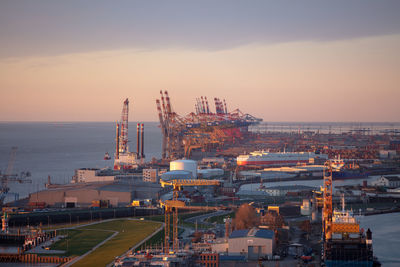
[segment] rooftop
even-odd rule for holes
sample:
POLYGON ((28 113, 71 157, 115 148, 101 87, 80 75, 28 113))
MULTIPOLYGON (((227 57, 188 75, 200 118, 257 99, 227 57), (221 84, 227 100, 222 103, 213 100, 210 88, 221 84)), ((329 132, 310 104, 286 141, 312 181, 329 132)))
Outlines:
POLYGON ((262 229, 252 228, 253 229, 249 229, 237 230, 233 231, 229 238, 234 238, 253 237, 264 238, 268 239, 272 239, 274 235, 274 232, 271 230, 266 229, 262 229))
POLYGON ((400 177, 396 176, 384 176, 387 180, 392 181, 400 181, 400 177))

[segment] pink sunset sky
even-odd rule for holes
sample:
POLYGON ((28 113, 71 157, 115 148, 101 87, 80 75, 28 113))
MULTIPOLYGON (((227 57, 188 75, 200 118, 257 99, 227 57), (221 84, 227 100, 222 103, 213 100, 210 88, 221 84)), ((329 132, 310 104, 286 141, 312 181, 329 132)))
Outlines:
POLYGON ((309 1, 303 2, 279 1, 64 1, 0 1, 0 121, 114 121, 119 118, 123 100, 129 98, 131 120, 154 121, 158 120, 155 102, 160 90, 168 90, 175 111, 184 114, 194 111, 195 97, 206 96, 210 100, 216 97, 226 99, 228 110, 238 109, 269 121, 372 121, 397 122, 400 118, 400 1, 309 1))

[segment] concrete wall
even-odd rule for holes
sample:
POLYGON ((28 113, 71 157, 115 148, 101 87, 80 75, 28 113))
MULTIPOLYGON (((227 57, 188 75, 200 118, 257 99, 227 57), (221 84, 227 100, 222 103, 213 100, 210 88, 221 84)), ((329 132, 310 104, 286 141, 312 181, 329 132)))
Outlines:
POLYGON ((211 248, 212 252, 219 253, 225 253, 227 252, 229 247, 228 242, 224 243, 213 243, 211 244, 211 248))

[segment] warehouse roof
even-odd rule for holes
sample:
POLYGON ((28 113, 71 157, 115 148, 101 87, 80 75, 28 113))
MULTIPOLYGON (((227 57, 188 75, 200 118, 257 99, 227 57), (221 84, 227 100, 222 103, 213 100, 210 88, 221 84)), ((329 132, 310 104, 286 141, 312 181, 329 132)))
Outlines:
POLYGON ((253 237, 264 238, 268 239, 272 239, 274 235, 274 232, 271 230, 266 229, 262 229, 252 228, 254 229, 237 230, 233 231, 229 238, 234 238, 253 237))
POLYGON ((400 181, 400 177, 396 176, 383 176, 389 181, 400 181))

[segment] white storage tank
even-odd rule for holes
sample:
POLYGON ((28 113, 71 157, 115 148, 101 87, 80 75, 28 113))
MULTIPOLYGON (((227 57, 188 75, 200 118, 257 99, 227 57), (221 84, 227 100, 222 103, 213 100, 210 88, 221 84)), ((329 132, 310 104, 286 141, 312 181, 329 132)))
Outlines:
POLYGON ((170 171, 178 170, 182 170, 191 172, 194 178, 197 178, 197 161, 191 160, 181 159, 183 160, 179 160, 171 161, 170 164, 170 171))

